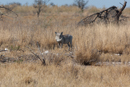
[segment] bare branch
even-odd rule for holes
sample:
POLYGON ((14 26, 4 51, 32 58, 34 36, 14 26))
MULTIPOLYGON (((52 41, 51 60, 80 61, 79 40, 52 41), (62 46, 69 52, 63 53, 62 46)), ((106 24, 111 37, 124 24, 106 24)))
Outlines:
POLYGON ((45 60, 40 50, 40 45, 37 41, 37 45, 40 53, 42 57, 43 62, 45 63, 45 60))
POLYGON ((0 6, 0 8, 3 8, 14 13, 17 17, 18 16, 15 12, 11 10, 11 9, 4 6, 0 6))
POLYGON ((123 4, 119 2, 122 6, 123 6, 123 4))
POLYGON ((127 2, 125 1, 123 6, 119 11, 117 15, 117 19, 115 20, 117 20, 117 24, 118 24, 120 15, 121 15, 123 10, 125 9, 127 2))
POLYGON ((40 58, 40 62, 41 61, 44 66, 45 64, 45 60, 43 58, 43 60, 35 53, 33 51, 30 47, 26 46, 30 51, 31 53, 35 55, 39 60, 40 58))

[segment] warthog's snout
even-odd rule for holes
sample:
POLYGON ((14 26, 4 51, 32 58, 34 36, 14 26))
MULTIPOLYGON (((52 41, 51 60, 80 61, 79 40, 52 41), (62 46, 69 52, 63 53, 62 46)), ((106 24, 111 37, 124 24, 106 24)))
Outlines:
POLYGON ((62 48, 63 44, 67 44, 68 46, 68 50, 70 50, 70 46, 72 50, 72 37, 73 39, 72 35, 66 34, 68 35, 63 35, 63 32, 59 33, 55 32, 55 36, 56 34, 55 38, 59 45, 60 48, 61 46, 62 48))

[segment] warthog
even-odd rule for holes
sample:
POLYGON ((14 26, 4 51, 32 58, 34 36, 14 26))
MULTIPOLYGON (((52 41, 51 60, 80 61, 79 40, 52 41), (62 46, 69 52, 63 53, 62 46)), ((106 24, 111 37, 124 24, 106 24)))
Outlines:
POLYGON ((63 44, 67 44, 68 46, 68 50, 70 50, 70 46, 72 51, 72 37, 73 39, 72 35, 66 34, 67 35, 63 35, 63 32, 59 33, 55 32, 56 37, 55 38, 59 45, 60 48, 61 46, 62 48, 63 44), (61 45, 60 46, 60 44, 61 44, 61 45))

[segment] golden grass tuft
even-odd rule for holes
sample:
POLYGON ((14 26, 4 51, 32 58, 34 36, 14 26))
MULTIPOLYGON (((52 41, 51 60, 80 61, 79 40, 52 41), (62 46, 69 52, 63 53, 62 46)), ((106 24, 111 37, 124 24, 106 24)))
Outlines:
POLYGON ((84 50, 85 49, 77 51, 75 55, 76 55, 76 56, 75 60, 81 64, 86 65, 92 65, 97 62, 98 62, 99 56, 100 56, 98 52, 96 51, 98 50, 92 50, 90 49, 84 50))

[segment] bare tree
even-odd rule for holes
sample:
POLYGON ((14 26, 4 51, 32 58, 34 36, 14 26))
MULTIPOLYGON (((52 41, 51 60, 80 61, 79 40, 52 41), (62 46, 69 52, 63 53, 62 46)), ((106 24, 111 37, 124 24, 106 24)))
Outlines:
POLYGON ((83 13, 85 7, 88 3, 89 0, 85 1, 86 0, 75 0, 74 5, 79 7, 83 13))
POLYGON ((36 13, 37 11, 37 17, 39 17, 39 16, 41 12, 41 11, 45 10, 45 8, 47 4, 49 1, 50 0, 35 0, 33 7, 37 9, 36 13))
POLYGON ((50 4, 51 6, 55 6, 55 5, 52 1, 50 4))

